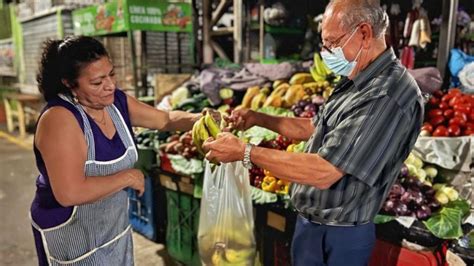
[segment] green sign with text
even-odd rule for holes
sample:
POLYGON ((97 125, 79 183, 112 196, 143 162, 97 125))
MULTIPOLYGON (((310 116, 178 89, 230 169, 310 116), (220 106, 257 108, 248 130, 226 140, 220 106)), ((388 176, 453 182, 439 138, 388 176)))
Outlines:
POLYGON ((190 4, 186 3, 169 3, 168 1, 156 0, 116 0, 105 4, 90 6, 73 12, 74 32, 77 35, 91 35, 95 36, 126 31, 130 29, 132 30, 155 31, 188 32, 192 32, 192 9, 190 4))

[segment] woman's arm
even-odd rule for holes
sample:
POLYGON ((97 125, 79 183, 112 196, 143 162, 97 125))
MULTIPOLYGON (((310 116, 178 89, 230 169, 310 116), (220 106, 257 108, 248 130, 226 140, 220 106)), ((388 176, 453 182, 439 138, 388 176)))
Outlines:
POLYGON ((53 193, 57 201, 63 206, 71 206, 89 203, 105 198, 127 187, 131 187, 138 190, 140 194, 144 192, 144 184, 143 175, 139 170, 133 169, 124 170, 113 175, 105 176, 95 176, 89 177, 85 176, 85 162, 87 158, 87 145, 85 141, 83 133, 73 114, 63 107, 53 107, 44 113, 39 122, 35 138, 35 143, 41 154, 45 163, 49 179, 53 193))
POLYGON ((179 111, 166 112, 152 107, 139 101, 133 97, 127 95, 127 102, 132 126, 136 126, 153 129, 156 129, 164 131, 187 131, 192 129, 193 125, 201 116, 201 114, 195 114, 179 111))

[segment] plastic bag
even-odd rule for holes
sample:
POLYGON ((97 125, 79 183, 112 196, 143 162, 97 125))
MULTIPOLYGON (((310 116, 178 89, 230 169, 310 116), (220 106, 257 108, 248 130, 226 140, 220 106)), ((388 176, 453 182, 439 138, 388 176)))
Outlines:
POLYGON ((253 212, 251 198, 251 188, 249 182, 248 171, 243 167, 241 162, 222 164, 213 170, 209 162, 206 161, 203 189, 198 237, 199 251, 203 265, 212 265, 216 266, 229 265, 254 265, 255 251, 256 246, 254 232, 254 225, 253 212))

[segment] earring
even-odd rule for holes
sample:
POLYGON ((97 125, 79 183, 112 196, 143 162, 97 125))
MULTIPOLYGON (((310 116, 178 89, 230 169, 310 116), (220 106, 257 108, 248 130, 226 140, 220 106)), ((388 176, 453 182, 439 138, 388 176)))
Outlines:
POLYGON ((78 100, 77 96, 74 95, 73 98, 73 100, 76 105, 79 104, 79 100, 78 100))

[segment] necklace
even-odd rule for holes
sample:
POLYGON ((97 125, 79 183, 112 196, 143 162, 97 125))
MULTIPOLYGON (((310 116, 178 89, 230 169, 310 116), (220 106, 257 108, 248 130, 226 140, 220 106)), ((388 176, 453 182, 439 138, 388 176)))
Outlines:
POLYGON ((96 122, 105 126, 107 121, 106 122, 105 115, 105 109, 103 109, 102 112, 102 118, 99 120, 95 119, 97 118, 92 117, 95 122, 96 120, 96 122))
POLYGON ((100 120, 89 114, 90 117, 96 122, 104 126, 106 126, 107 122, 105 118, 105 109, 102 109, 102 118, 100 120))

